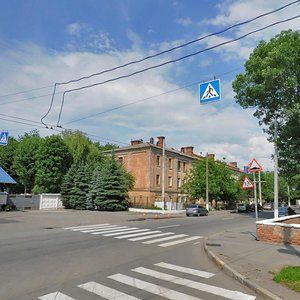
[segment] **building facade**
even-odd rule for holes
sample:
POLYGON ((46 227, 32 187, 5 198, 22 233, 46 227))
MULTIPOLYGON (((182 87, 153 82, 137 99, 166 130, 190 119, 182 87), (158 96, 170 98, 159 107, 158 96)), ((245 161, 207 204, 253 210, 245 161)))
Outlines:
MULTIPOLYGON (((165 148, 165 137, 159 136, 156 144, 152 137, 148 143, 141 140, 132 140, 130 146, 113 150, 117 160, 123 164, 124 168, 134 176, 135 180, 134 189, 129 192, 130 201, 134 207, 162 207, 164 204, 166 209, 180 209, 184 208, 184 204, 188 201, 188 195, 183 193, 181 189, 184 180, 191 169, 195 161, 201 159, 206 159, 203 156, 195 154, 192 146, 182 147, 180 151, 172 148, 165 148)), ((235 170, 238 170, 236 163, 230 163, 229 167, 235 170)), ((209 154, 208 157, 214 159, 214 154, 209 154)), ((106 151, 106 155, 112 152, 106 151)))

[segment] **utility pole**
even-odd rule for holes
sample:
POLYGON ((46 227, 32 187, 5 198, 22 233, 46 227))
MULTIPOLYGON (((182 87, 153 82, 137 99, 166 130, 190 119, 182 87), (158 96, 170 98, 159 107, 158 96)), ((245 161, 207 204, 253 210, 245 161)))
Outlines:
POLYGON ((253 174, 254 178, 253 176, 254 182, 254 193, 255 209, 255 213, 256 221, 258 221, 258 217, 257 202, 257 195, 256 186, 256 182, 255 171, 253 174))
POLYGON ((162 152, 162 207, 163 205, 162 209, 165 210, 165 142, 163 138, 163 143, 162 147, 163 145, 162 152))
POLYGON ((278 217, 278 159, 277 140, 277 121, 275 118, 274 129, 274 218, 277 219, 278 217))
POLYGON ((206 158, 206 209, 209 210, 209 190, 208 175, 209 170, 208 169, 208 153, 207 151, 206 158))
POLYGON ((258 173, 259 177, 258 181, 259 179, 259 203, 261 207, 262 205, 262 197, 261 182, 261 172, 259 171, 258 173))

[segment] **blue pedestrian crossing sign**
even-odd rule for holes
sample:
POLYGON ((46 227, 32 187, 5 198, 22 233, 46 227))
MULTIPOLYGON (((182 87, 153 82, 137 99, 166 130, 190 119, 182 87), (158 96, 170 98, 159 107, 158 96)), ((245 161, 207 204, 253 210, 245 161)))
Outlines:
POLYGON ((3 130, 0 134, 0 145, 7 145, 8 143, 8 132, 3 132, 3 130))
POLYGON ((199 86, 199 92, 200 100, 200 104, 208 103, 221 100, 221 96, 220 79, 216 79, 208 82, 202 83, 199 86))

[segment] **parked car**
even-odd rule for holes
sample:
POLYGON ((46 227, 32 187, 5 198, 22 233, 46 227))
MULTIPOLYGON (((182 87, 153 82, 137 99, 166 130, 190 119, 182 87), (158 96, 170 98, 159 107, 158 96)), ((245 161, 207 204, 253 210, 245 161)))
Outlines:
POLYGON ((208 210, 202 206, 197 204, 190 204, 188 208, 186 208, 186 216, 194 215, 199 216, 203 215, 206 216, 208 215, 208 210))
POLYGON ((294 210, 290 207, 286 206, 286 207, 281 206, 283 207, 279 207, 278 210, 278 216, 281 217, 290 215, 294 215, 296 214, 295 210, 294 210))
POLYGON ((271 210, 275 207, 271 204, 273 203, 267 202, 266 201, 263 205, 263 210, 271 210))
POLYGON ((251 208, 249 204, 242 203, 238 205, 238 212, 250 212, 251 210, 251 208))
MULTIPOLYGON (((255 212, 255 205, 253 202, 250 206, 250 210, 251 212, 255 212)), ((257 204, 257 210, 259 211, 263 211, 263 207, 258 203, 257 204)))

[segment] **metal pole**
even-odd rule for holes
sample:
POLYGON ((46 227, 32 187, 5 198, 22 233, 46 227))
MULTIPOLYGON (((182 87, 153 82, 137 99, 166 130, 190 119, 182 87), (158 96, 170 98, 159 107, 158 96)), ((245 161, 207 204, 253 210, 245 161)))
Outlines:
POLYGON ((262 205, 262 197, 261 182, 261 172, 260 171, 258 172, 259 178, 259 201, 261 207, 262 205))
POLYGON ((209 210, 209 191, 208 176, 208 153, 207 151, 206 158, 206 209, 209 210))
POLYGON ((287 185, 288 197, 288 206, 290 206, 290 187, 291 186, 287 185))
POLYGON ((277 139, 277 121, 275 118, 274 139, 274 218, 277 219, 278 217, 278 158, 277 143, 276 145, 277 139))
POLYGON ((253 173, 254 179, 254 192, 255 208, 255 213, 256 221, 258 221, 258 217, 257 206, 257 196, 256 187, 256 183, 255 172, 253 173))
POLYGON ((162 209, 165 210, 165 142, 163 139, 163 143, 162 160, 162 205, 163 205, 162 209))

